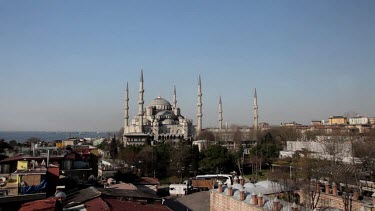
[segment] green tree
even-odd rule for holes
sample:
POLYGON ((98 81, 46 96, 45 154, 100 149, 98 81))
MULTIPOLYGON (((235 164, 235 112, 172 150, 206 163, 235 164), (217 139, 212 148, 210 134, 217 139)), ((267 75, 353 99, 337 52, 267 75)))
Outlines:
POLYGON ((211 145, 204 151, 203 152, 203 158, 199 163, 200 169, 205 172, 217 173, 222 172, 228 172, 233 169, 233 164, 231 155, 226 148, 220 145, 211 145))
POLYGON ((138 161, 139 154, 142 149, 143 148, 139 146, 135 146, 129 145, 125 147, 124 147, 119 156, 120 159, 124 161, 128 164, 131 165, 135 165, 138 161))
POLYGON ((0 139, 0 153, 3 153, 5 148, 9 149, 13 149, 13 147, 7 142, 3 139, 0 139))
POLYGON ((9 143, 12 147, 16 147, 18 143, 17 142, 16 140, 13 140, 9 141, 9 143))
POLYGON ((193 145, 192 148, 192 171, 194 172, 194 176, 198 171, 199 167, 200 154, 199 149, 197 145, 193 145))
POLYGON ((171 153, 173 149, 171 144, 163 143, 161 143, 154 146, 154 152, 155 166, 156 173, 158 177, 162 178, 167 176, 169 171, 169 167, 171 160, 171 153))
POLYGON ((279 157, 279 153, 282 149, 282 146, 276 142, 271 133, 266 133, 260 142, 254 147, 250 150, 250 154, 255 156, 263 162, 270 164, 274 161, 279 157))
POLYGON ((112 139, 112 140, 110 144, 109 151, 110 149, 110 155, 112 159, 117 159, 118 157, 118 145, 115 137, 113 138, 112 139))
POLYGON ((36 144, 37 143, 41 142, 41 139, 36 137, 31 137, 29 138, 25 141, 25 143, 26 145, 31 146, 32 143, 36 144))

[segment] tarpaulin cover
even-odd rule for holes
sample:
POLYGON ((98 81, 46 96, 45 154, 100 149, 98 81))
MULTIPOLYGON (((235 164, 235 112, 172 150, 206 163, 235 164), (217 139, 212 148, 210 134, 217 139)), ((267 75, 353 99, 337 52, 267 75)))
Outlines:
POLYGON ((35 186, 21 186, 21 193, 24 194, 30 194, 35 193, 45 188, 46 188, 47 182, 46 178, 44 179, 43 179, 41 183, 39 185, 35 186))

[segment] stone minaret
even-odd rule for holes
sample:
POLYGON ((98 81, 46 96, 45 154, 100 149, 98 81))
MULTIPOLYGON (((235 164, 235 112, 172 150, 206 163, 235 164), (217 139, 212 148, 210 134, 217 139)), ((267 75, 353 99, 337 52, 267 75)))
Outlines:
POLYGON ((128 123, 129 119, 129 96, 128 81, 126 85, 125 101, 125 109, 124 124, 124 134, 125 132, 126 131, 128 126, 129 126, 129 121, 128 123))
POLYGON ((139 111, 138 109, 139 128, 138 132, 143 132, 143 113, 144 101, 143 96, 144 92, 143 85, 144 82, 143 77, 143 67, 141 70, 140 82, 139 95, 139 111))
POLYGON ((223 118, 222 113, 223 113, 222 106, 222 102, 221 97, 220 95, 219 102, 219 117, 218 122, 219 120, 219 130, 222 130, 223 123, 222 125, 223 118))
POLYGON ((256 89, 255 87, 254 98, 254 129, 258 129, 258 110, 257 95, 256 89))
POLYGON ((177 99, 176 90, 176 86, 174 86, 173 101, 173 108, 176 114, 177 106, 177 99))
POLYGON ((198 101, 197 105, 198 109, 197 117, 198 117, 197 129, 197 133, 200 134, 202 130, 202 115, 203 117, 202 110, 202 97, 201 82, 201 78, 199 74, 198 89, 198 101))

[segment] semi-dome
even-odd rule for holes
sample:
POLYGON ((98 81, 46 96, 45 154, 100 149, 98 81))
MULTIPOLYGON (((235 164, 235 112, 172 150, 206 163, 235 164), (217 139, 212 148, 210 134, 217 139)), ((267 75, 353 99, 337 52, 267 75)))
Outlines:
POLYGON ((157 108, 155 109, 171 109, 171 105, 168 101, 163 98, 159 96, 160 97, 158 97, 151 101, 150 106, 155 107, 157 108))

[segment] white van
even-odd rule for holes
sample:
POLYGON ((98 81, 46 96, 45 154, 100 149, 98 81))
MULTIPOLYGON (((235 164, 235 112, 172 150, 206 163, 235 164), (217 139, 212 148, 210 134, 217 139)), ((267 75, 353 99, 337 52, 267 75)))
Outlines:
POLYGON ((186 184, 171 184, 169 187, 169 193, 171 196, 175 196, 186 195, 188 194, 188 185, 186 184))

